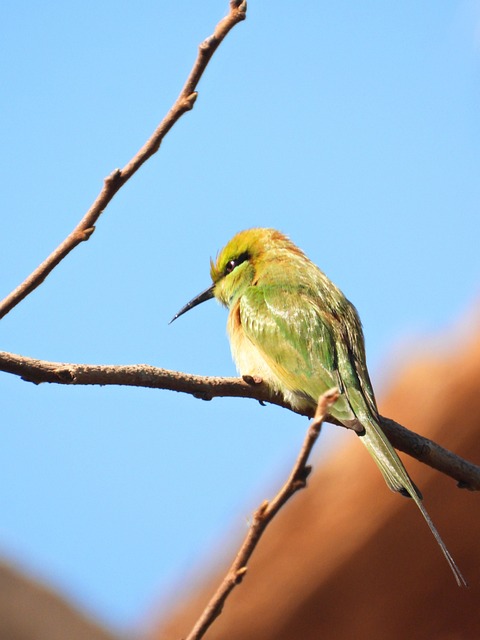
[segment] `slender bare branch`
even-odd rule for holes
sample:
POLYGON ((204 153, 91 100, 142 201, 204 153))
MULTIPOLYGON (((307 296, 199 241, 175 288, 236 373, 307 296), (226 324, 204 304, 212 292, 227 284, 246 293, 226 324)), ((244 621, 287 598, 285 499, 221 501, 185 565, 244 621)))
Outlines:
POLYGON ((393 446, 437 470, 457 480, 459 488, 465 488, 471 490, 480 490, 480 486, 478 483, 480 467, 475 465, 428 439, 408 429, 391 419, 381 416, 382 428, 393 446))
POLYGON ((332 389, 320 397, 315 415, 310 425, 298 457, 286 482, 274 498, 270 501, 266 500, 258 507, 253 516, 252 523, 246 537, 224 579, 202 613, 186 640, 200 640, 214 621, 220 614, 229 595, 237 585, 241 583, 247 572, 247 564, 268 525, 277 513, 296 492, 306 486, 306 482, 311 469, 307 464, 308 459, 320 432, 322 424, 328 414, 328 409, 336 400, 339 394, 337 389, 332 389))
POLYGON ((104 181, 103 187, 91 207, 70 234, 33 272, 0 303, 0 319, 9 312, 44 281, 51 272, 78 244, 89 239, 94 231, 97 220, 118 191, 150 157, 157 152, 164 137, 182 115, 193 108, 197 95, 196 88, 212 56, 220 44, 232 28, 246 17, 246 1, 231 0, 229 14, 218 23, 213 34, 200 44, 197 58, 186 82, 176 101, 148 141, 122 169, 115 169, 104 181))
MULTIPOLYGON (((134 386, 169 390, 187 393, 201 399, 210 400, 216 397, 238 397, 254 399, 262 403, 268 402, 286 408, 302 415, 313 416, 294 409, 277 394, 272 394, 267 385, 251 380, 246 381, 239 378, 225 378, 193 375, 159 368, 144 364, 138 365, 93 365, 52 362, 30 358, 0 351, 0 371, 20 376, 23 380, 37 384, 45 382, 67 385, 107 385, 134 386)), ((392 420, 382 417, 382 427, 394 446, 424 463, 455 479, 460 487, 472 490, 480 490, 480 467, 473 464, 456 455, 432 441, 409 430, 392 420)), ((329 416, 328 421, 341 426, 336 420, 329 416)))

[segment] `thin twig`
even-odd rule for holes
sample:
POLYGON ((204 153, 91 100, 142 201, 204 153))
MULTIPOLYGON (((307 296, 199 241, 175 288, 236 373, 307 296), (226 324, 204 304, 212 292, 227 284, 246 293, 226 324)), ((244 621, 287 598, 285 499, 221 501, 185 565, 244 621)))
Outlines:
POLYGON ((0 320, 44 281, 51 272, 78 244, 89 239, 93 233, 98 219, 118 191, 150 157, 157 152, 164 137, 182 115, 193 108, 197 95, 196 88, 212 56, 220 44, 232 28, 246 17, 246 1, 231 0, 229 14, 218 23, 213 34, 200 44, 197 58, 189 76, 182 90, 174 104, 148 141, 122 169, 115 169, 104 181, 103 187, 91 207, 75 228, 61 244, 17 287, 0 303, 0 320))
POLYGON ((306 481, 311 470, 307 463, 310 454, 320 432, 322 424, 328 414, 329 407, 337 400, 339 393, 337 389, 331 389, 320 397, 314 417, 310 425, 298 457, 286 482, 272 501, 265 500, 254 513, 252 523, 246 537, 224 579, 202 613, 186 640, 200 640, 214 621, 220 614, 227 598, 234 588, 241 583, 247 572, 247 564, 268 525, 278 512, 295 493, 306 486, 306 481))
MULTIPOLYGON (((262 403, 268 402, 286 408, 302 415, 311 415, 293 408, 278 394, 273 394, 265 384, 248 382, 239 378, 228 378, 193 375, 146 365, 101 365, 71 364, 39 360, 0 351, 0 371, 20 376, 23 380, 37 384, 46 382, 67 385, 108 385, 131 386, 162 389, 187 393, 203 400, 210 400, 216 397, 238 397, 254 399, 262 403)), ((460 487, 472 490, 480 490, 480 467, 467 461, 430 440, 411 431, 392 420, 382 417, 382 427, 389 439, 395 447, 424 463, 455 479, 460 487)), ((329 416, 328 421, 343 426, 329 416)))

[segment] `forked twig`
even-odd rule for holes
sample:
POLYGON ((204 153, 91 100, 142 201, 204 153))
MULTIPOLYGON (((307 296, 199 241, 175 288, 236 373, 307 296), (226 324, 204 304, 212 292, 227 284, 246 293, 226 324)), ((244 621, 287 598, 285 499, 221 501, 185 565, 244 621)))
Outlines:
POLYGON ((197 58, 186 82, 176 101, 150 138, 128 163, 121 169, 115 169, 104 181, 103 187, 91 207, 69 235, 35 270, 0 303, 0 320, 44 281, 51 272, 78 244, 89 239, 94 231, 97 220, 118 191, 152 155, 157 152, 164 137, 182 115, 193 108, 197 95, 196 88, 212 56, 220 44, 232 28, 246 17, 246 1, 231 0, 229 14, 218 23, 213 34, 200 44, 197 58))
POLYGON ((314 418, 311 422, 298 457, 286 482, 277 494, 271 501, 265 500, 255 511, 249 531, 224 579, 200 616, 192 630, 185 640, 200 640, 214 621, 220 614, 229 595, 236 586, 241 583, 247 572, 247 564, 263 534, 269 524, 278 512, 295 493, 306 486, 306 481, 311 469, 307 464, 308 459, 320 432, 322 424, 328 414, 328 409, 338 399, 339 393, 337 389, 331 389, 320 397, 314 418))

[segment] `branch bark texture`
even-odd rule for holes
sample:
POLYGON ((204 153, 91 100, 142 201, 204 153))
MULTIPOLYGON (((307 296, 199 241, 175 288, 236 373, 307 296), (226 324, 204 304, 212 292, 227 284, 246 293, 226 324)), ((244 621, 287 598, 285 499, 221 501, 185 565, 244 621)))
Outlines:
MULTIPOLYGON (((272 394, 266 385, 247 382, 240 378, 226 378, 194 375, 160 368, 145 364, 131 365, 103 365, 71 364, 34 359, 6 352, 0 352, 0 371, 16 375, 26 381, 38 384, 46 382, 65 385, 108 385, 131 386, 170 390, 189 394, 199 399, 210 400, 216 397, 237 397, 254 399, 262 403, 270 403, 286 408, 302 415, 312 416, 295 410, 278 395, 272 394)), ((393 446, 426 464, 455 479, 460 487, 472 490, 480 490, 480 467, 469 462, 428 439, 407 429, 393 420, 381 417, 382 427, 393 446)), ((328 421, 336 424, 340 424, 329 416, 328 421)))

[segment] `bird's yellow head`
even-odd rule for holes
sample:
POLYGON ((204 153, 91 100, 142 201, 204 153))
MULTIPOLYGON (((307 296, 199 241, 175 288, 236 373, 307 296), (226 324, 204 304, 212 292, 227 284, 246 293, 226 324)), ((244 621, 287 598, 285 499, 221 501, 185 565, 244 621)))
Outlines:
POLYGON ((268 269, 268 265, 274 261, 285 250, 299 252, 296 246, 284 235, 278 231, 268 228, 254 228, 242 231, 235 235, 219 253, 215 261, 210 260, 210 272, 212 284, 209 288, 194 298, 175 315, 172 321, 195 306, 214 297, 228 308, 250 286, 255 283, 259 273, 268 269))

